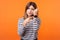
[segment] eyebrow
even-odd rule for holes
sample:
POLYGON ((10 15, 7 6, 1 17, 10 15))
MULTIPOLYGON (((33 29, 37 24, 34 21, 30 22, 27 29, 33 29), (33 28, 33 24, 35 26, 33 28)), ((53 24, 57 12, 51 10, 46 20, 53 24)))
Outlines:
POLYGON ((30 8, 33 9, 35 8, 30 8))

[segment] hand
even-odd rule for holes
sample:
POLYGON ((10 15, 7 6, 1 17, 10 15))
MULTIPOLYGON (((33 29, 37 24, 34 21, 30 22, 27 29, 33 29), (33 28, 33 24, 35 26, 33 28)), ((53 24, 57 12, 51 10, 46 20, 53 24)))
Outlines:
POLYGON ((33 15, 37 15, 38 11, 38 9, 35 9, 33 13, 33 15))
POLYGON ((28 17, 30 18, 25 19, 23 23, 24 28, 29 21, 30 23, 30 19, 33 17, 28 17))

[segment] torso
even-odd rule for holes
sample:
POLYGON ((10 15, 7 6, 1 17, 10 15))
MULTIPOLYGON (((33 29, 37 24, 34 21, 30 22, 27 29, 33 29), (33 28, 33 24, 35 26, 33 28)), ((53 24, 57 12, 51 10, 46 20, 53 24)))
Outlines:
MULTIPOLYGON (((29 24, 28 22, 27 24, 28 24, 25 28, 26 30, 25 35, 20 38, 25 39, 32 40, 37 38, 37 31, 34 31, 34 28, 32 22, 35 20, 30 20, 29 24)), ((23 20, 24 20, 24 19, 23 18, 23 20)))

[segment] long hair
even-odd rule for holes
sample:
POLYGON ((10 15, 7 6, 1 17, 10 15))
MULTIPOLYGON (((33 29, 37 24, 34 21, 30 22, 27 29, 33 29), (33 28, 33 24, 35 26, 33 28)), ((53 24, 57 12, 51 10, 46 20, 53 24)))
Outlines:
MULTIPOLYGON (((35 10, 37 7, 37 6, 35 2, 29 2, 26 6, 25 8, 25 12, 23 17, 25 20, 28 16, 26 12, 28 8, 32 5, 34 8, 35 10)), ((38 17, 38 16, 37 15, 37 17, 38 17)))

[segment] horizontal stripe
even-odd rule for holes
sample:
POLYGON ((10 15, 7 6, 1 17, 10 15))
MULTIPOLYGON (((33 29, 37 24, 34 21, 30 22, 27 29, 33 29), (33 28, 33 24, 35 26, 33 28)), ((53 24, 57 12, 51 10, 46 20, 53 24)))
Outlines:
MULTIPOLYGON (((34 19, 30 21, 31 22, 27 24, 25 28, 26 31, 24 36, 21 36, 21 38, 25 40, 26 39, 30 40, 29 39, 29 38, 34 39, 37 37, 37 31, 39 23, 40 22, 39 19, 36 20, 34 19)), ((22 24, 24 20, 22 17, 21 19, 19 19, 18 25, 18 29, 19 29, 24 26, 22 24)))

